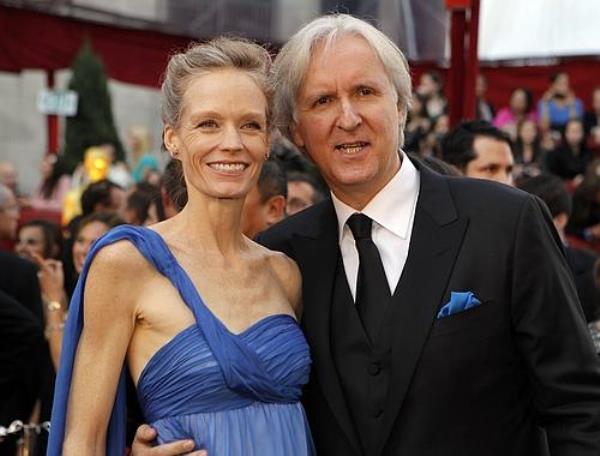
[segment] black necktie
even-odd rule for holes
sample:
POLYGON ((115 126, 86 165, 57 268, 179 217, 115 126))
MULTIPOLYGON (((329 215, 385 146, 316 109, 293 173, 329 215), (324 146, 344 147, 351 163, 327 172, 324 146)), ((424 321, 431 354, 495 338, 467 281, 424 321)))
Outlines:
POLYGON ((354 214, 348 219, 347 223, 354 236, 359 256, 359 264, 356 294, 356 306, 364 328, 371 341, 375 339, 385 311, 391 299, 391 294, 381 259, 378 250, 371 237, 372 219, 363 214, 354 214))

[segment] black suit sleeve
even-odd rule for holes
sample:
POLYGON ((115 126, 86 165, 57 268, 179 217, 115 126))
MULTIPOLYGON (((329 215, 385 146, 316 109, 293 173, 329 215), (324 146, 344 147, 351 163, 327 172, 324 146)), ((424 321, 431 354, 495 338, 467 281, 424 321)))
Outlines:
POLYGON ((546 429, 552 456, 600 456, 600 364, 595 354, 563 253, 562 246, 547 210, 539 200, 531 196, 523 206, 516 232, 512 274, 512 320, 517 346, 528 368, 533 394, 532 401, 539 415, 540 425, 546 429))
POLYGON ((36 379, 38 359, 43 346, 43 335, 41 325, 35 316, 22 304, 7 294, 0 290, 0 425, 6 426, 14 419, 27 419, 36 397, 36 392, 32 385, 36 383, 36 379))

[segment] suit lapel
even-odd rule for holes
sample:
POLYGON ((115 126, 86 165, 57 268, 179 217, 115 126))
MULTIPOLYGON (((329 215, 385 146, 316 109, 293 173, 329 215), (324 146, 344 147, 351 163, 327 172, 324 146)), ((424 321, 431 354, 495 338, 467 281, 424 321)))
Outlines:
POLYGON ((330 319, 334 280, 340 253, 338 245, 337 220, 332 202, 323 203, 323 210, 315 216, 314 230, 307 230, 301 235, 295 235, 292 240, 295 256, 303 275, 303 299, 304 305, 303 326, 312 350, 313 364, 320 388, 341 428, 349 440, 359 453, 360 449, 331 353, 330 338, 330 319))
POLYGON ((465 218, 459 218, 449 191, 445 178, 432 172, 425 167, 415 163, 420 172, 421 183, 408 257, 398 288, 405 291, 394 295, 392 305, 393 337, 391 343, 392 351, 390 392, 388 406, 385 410, 380 437, 380 451, 388 438, 406 395, 420 355, 446 288, 455 260, 460 248, 468 222, 465 218))

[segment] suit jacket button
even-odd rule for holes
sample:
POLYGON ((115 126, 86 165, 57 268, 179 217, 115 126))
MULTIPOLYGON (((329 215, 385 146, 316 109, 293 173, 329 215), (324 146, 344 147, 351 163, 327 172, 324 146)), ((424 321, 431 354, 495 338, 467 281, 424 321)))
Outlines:
POLYGON ((368 369, 368 373, 372 376, 377 376, 381 371, 381 364, 378 362, 373 362, 369 364, 368 369))

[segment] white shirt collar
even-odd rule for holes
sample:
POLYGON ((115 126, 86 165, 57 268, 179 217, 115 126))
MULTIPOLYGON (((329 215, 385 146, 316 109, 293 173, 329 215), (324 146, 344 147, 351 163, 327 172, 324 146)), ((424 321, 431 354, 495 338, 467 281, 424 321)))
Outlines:
POLYGON ((418 197, 420 181, 418 172, 414 165, 406 155, 402 154, 403 160, 400 168, 394 176, 373 198, 361 211, 356 210, 343 202, 332 193, 331 195, 338 221, 339 239, 341 241, 348 218, 355 213, 360 212, 364 214, 386 229, 403 239, 407 239, 410 233, 411 223, 416 205, 416 201, 418 197))

